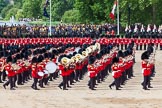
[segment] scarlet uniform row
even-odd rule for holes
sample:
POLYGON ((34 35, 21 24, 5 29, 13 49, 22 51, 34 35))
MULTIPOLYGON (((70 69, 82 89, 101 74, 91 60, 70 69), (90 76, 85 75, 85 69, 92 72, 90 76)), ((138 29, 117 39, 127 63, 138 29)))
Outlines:
POLYGON ((94 41, 90 38, 24 38, 14 39, 16 38, 10 39, 4 38, 0 38, 0 44, 9 45, 14 45, 12 44, 16 45, 20 45, 33 44, 54 44, 56 45, 61 44, 65 45, 69 43, 72 44, 76 44, 83 45, 84 43, 89 44, 90 44, 94 41))
MULTIPOLYGON (((94 40, 90 38, 24 38, 14 39, 0 38, 0 44, 8 45, 12 45, 15 44, 17 45, 21 44, 19 45, 34 44, 57 44, 55 45, 60 44, 64 44, 64 45, 68 43, 73 44, 81 44, 79 45, 88 44, 92 44, 92 43, 94 40)), ((102 38, 95 40, 101 44, 108 44, 110 43, 123 44, 123 45, 131 43, 132 41, 138 45, 143 45, 153 43, 162 45, 162 40, 160 39, 149 39, 145 38, 147 39, 142 38, 144 39, 132 38, 102 38)))
POLYGON ((101 38, 96 41, 99 42, 101 44, 107 44, 112 43, 121 44, 119 45, 124 44, 122 45, 130 44, 132 41, 138 45, 143 45, 153 43, 162 45, 162 39, 152 39, 144 38, 140 39, 136 38, 111 38, 113 39, 107 38, 101 38))

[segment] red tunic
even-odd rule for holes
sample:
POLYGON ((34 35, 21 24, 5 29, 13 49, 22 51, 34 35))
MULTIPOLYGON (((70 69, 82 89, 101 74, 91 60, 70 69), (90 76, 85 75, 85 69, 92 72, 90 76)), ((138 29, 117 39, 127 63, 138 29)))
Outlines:
POLYGON ((5 67, 5 69, 8 73, 8 77, 12 77, 16 75, 15 73, 12 69, 11 65, 9 64, 8 63, 5 67))
POLYGON ((115 78, 119 78, 120 77, 120 73, 119 66, 115 65, 112 65, 111 69, 112 67, 112 76, 115 78))
POLYGON ((33 65, 32 66, 32 77, 35 78, 39 78, 38 73, 38 71, 37 66, 33 65))
POLYGON ((67 69, 62 65, 60 63, 59 68, 60 72, 61 70, 61 75, 64 76, 68 76, 68 74, 69 74, 67 69))
POLYGON ((89 65, 87 66, 88 70, 88 74, 90 78, 94 78, 96 75, 96 68, 95 68, 91 65, 89 65))
POLYGON ((149 76, 151 73, 151 65, 148 64, 144 61, 142 61, 142 72, 144 76, 149 76))

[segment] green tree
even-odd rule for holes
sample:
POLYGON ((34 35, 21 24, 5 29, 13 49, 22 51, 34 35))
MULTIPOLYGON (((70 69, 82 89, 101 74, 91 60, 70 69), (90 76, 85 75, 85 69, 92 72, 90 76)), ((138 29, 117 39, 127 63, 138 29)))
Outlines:
POLYGON ((7 4, 4 0, 0 0, 0 14, 3 9, 7 4))
POLYGON ((11 8, 7 13, 5 19, 9 20, 10 18, 11 17, 16 15, 19 9, 15 8, 11 8))
POLYGON ((62 18, 63 22, 68 23, 79 23, 80 17, 79 11, 77 10, 72 10, 74 9, 67 11, 66 11, 63 16, 62 18))
POLYGON ((36 18, 41 15, 41 5, 42 1, 40 0, 28 0, 30 1, 27 0, 23 2, 23 8, 22 6, 23 12, 24 17, 31 18, 33 17, 36 18))
POLYGON ((5 6, 1 12, 1 15, 4 19, 6 17, 6 13, 8 13, 8 12, 12 7, 13 9, 13 5, 8 4, 6 7, 5 6))

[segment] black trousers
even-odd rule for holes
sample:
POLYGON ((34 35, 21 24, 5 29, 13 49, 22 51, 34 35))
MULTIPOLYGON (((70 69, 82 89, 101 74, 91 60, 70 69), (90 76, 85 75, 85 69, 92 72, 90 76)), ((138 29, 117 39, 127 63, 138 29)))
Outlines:
POLYGON ((2 74, 4 73, 0 72, 0 83, 2 83, 2 74))
POLYGON ((63 89, 66 89, 67 85, 68 80, 67 82, 67 76, 63 76, 63 78, 62 76, 63 80, 59 85, 60 87, 63 86, 63 89))
POLYGON ((95 85, 95 77, 91 78, 90 79, 89 84, 89 88, 92 89, 94 89, 95 85))
POLYGON ((79 77, 80 70, 76 70, 75 74, 76 72, 75 76, 75 80, 78 81, 79 77))
POLYGON ((14 87, 14 76, 12 77, 8 77, 8 81, 5 83, 3 84, 6 86, 8 86, 10 83, 10 89, 14 87))
POLYGON ((147 89, 147 86, 150 86, 150 76, 144 76, 144 80, 142 84, 144 89, 147 89))
POLYGON ((160 50, 162 50, 162 45, 160 45, 160 50))
POLYGON ((22 83, 22 74, 20 73, 18 74, 17 75, 17 79, 18 77, 17 81, 17 85, 21 85, 22 83))
POLYGON ((79 80, 82 80, 83 76, 83 70, 79 70, 79 80))
POLYGON ((4 71, 6 70, 3 70, 2 75, 2 80, 5 81, 7 76, 6 72, 4 71))
POLYGON ((121 50, 123 50, 123 44, 121 44, 121 50))
POLYGON ((144 44, 144 50, 146 50, 146 44, 144 44))
POLYGON ((34 83, 33 81, 32 87, 35 89, 37 89, 38 78, 34 78, 34 83))
POLYGON ((41 88, 44 87, 44 78, 43 78, 39 80, 39 85, 41 88))
POLYGON ((140 50, 142 50, 142 45, 140 45, 140 50))
POLYGON ((136 45, 136 50, 138 50, 138 45, 136 45))
POLYGON ((69 77, 70 77, 70 84, 73 84, 74 82, 75 75, 74 72, 72 72, 69 77))
POLYGON ((127 44, 125 44, 125 51, 127 48, 127 44))
POLYGON ((97 75, 97 83, 100 83, 101 76, 101 72, 100 71, 97 75))
POLYGON ((114 80, 110 85, 110 86, 114 86, 115 84, 116 89, 118 89, 120 84, 118 83, 120 83, 119 78, 114 78, 114 80))

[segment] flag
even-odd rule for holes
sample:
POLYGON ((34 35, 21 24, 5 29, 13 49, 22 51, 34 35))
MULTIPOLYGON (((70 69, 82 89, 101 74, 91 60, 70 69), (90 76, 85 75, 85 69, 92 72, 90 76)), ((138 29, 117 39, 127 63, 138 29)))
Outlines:
POLYGON ((117 4, 117 1, 115 0, 112 11, 111 12, 109 16, 113 21, 115 19, 115 15, 114 15, 117 4))
POLYGON ((43 12, 44 10, 43 15, 44 16, 48 18, 49 18, 49 16, 47 12, 46 7, 44 7, 43 12))
POLYGON ((46 0, 45 4, 44 5, 43 12, 43 16, 44 16, 48 18, 49 18, 49 16, 47 12, 47 9, 45 8, 47 8, 49 4, 49 0, 46 0))
POLYGON ((49 0, 46 0, 46 1, 45 5, 48 6, 49 4, 49 0))

